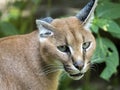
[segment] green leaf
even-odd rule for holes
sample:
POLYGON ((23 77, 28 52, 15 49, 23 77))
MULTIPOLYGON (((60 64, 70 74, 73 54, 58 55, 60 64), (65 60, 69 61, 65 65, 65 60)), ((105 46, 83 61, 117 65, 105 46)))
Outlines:
POLYGON ((120 36, 119 37, 120 33, 120 27, 115 21, 106 19, 95 19, 94 22, 94 24, 98 26, 99 28, 103 28, 101 29, 107 32, 108 32, 115 37, 119 38, 120 36))
POLYGON ((103 38, 102 39, 103 44, 107 47, 105 48, 107 48, 105 61, 106 65, 105 69, 103 71, 100 76, 101 77, 106 80, 109 80, 112 75, 117 72, 117 68, 119 64, 119 58, 117 49, 113 42, 110 41, 110 40, 103 38))
POLYGON ((95 63, 101 63, 105 62, 104 58, 106 57, 106 53, 107 49, 105 45, 104 46, 103 42, 101 38, 97 38, 96 41, 96 45, 97 43, 96 47, 97 46, 94 54, 91 59, 92 61, 90 62, 94 64, 95 63))
POLYGON ((106 66, 104 70, 102 72, 100 76, 102 78, 106 80, 109 80, 112 75, 117 72, 117 67, 119 64, 119 59, 118 52, 115 45, 113 45, 115 44, 108 39, 104 38, 103 38, 99 36, 97 39, 97 48, 95 53, 92 59, 92 63, 100 63, 105 62, 106 66), (93 58, 98 57, 95 59, 93 58))
POLYGON ((111 19, 115 19, 120 18, 120 11, 119 13, 120 8, 120 4, 110 2, 106 2, 104 1, 103 3, 103 1, 99 4, 98 5, 96 9, 96 16, 99 17, 111 19))
MULTIPOLYGON (((96 48, 96 49, 91 59, 91 63, 93 64, 98 63, 103 63, 104 61, 104 59, 105 57, 103 52, 105 51, 102 52, 102 50, 98 44, 96 48)), ((97 41, 97 43, 98 43, 98 42, 97 41)))
POLYGON ((0 22, 0 32, 1 32, 5 35, 7 36, 10 35, 18 34, 17 30, 11 23, 5 22, 0 22))
POLYGON ((99 30, 99 27, 96 25, 94 24, 93 23, 91 27, 90 27, 92 31, 93 32, 97 34, 99 30))

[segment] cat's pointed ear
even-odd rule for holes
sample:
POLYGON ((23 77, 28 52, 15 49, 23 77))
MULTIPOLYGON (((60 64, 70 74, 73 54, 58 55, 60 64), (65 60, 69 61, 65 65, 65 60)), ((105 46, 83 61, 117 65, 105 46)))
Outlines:
POLYGON ((94 15, 94 11, 97 5, 97 1, 99 0, 90 0, 90 2, 88 2, 88 3, 76 16, 84 25, 85 23, 85 28, 89 28, 91 20, 93 19, 94 15))
POLYGON ((99 0, 90 0, 90 1, 79 13, 75 16, 82 22, 86 22, 89 18, 92 12, 94 12, 95 6, 96 8, 97 2, 99 0))
POLYGON ((36 20, 37 27, 39 31, 40 37, 45 38, 46 38, 53 35, 54 33, 52 29, 53 27, 51 24, 43 20, 38 20, 40 19, 36 20))

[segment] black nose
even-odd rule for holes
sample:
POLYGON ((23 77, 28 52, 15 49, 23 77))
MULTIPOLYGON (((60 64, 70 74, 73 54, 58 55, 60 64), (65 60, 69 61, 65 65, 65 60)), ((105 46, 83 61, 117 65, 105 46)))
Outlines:
POLYGON ((79 60, 73 63, 73 64, 77 69, 82 70, 82 69, 84 66, 84 61, 79 60))

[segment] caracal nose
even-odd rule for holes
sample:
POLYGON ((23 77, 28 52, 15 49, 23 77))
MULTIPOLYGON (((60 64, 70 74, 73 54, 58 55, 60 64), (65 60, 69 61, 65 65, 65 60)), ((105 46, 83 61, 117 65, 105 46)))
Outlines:
POLYGON ((82 70, 84 66, 84 61, 80 60, 77 61, 72 64, 77 68, 77 69, 82 70))

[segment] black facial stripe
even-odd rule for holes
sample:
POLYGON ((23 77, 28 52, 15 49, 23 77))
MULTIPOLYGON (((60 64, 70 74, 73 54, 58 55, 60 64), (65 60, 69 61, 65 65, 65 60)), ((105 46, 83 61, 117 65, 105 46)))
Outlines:
POLYGON ((82 35, 83 42, 85 42, 85 37, 82 35))
POLYGON ((86 49, 83 49, 83 59, 85 62, 86 50, 86 49))

